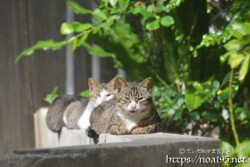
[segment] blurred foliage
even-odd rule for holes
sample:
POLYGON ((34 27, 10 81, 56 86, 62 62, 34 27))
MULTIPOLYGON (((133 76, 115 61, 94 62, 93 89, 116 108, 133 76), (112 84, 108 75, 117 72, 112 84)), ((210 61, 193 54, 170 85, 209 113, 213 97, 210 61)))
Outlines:
POLYGON ((53 90, 51 94, 48 94, 44 100, 48 102, 48 103, 52 103, 54 99, 56 99, 58 97, 57 90, 58 92, 58 87, 56 86, 53 90))
POLYGON ((218 136, 223 140, 238 145, 236 151, 240 146, 235 137, 238 131, 240 142, 249 139, 250 133, 246 133, 250 128, 250 113, 249 108, 250 80, 248 71, 249 67, 250 39, 250 1, 234 0, 221 0, 217 1, 211 0, 139 0, 97 0, 98 8, 93 11, 86 9, 73 0, 66 0, 67 5, 77 14, 89 15, 93 22, 89 23, 74 22, 71 24, 63 23, 60 31, 62 35, 74 34, 64 41, 56 42, 52 40, 42 41, 25 50, 17 57, 16 62, 22 57, 32 55, 37 49, 48 50, 56 50, 67 44, 72 45, 72 52, 79 47, 84 47, 89 53, 104 57, 111 57, 116 67, 123 68, 130 75, 139 81, 146 77, 150 76, 154 78, 154 86, 152 90, 153 99, 161 118, 167 120, 168 131, 200 135, 209 135, 217 126, 219 130, 218 136), (93 45, 86 42, 87 38, 92 40, 93 45))
POLYGON ((80 96, 84 97, 89 98, 90 93, 89 90, 85 90, 81 92, 80 95, 80 96))

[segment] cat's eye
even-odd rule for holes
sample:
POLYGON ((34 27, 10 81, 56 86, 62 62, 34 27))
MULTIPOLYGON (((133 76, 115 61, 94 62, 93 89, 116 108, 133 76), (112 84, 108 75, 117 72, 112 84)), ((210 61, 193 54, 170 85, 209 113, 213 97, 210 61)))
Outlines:
POLYGON ((97 94, 94 96, 99 97, 100 97, 100 94, 97 94))
POLYGON ((126 101, 127 100, 131 100, 127 97, 124 97, 126 101))
POLYGON ((142 98, 138 98, 138 101, 140 101, 144 99, 145 98, 140 97, 142 98))
POLYGON ((108 94, 107 97, 111 96, 111 94, 108 94))

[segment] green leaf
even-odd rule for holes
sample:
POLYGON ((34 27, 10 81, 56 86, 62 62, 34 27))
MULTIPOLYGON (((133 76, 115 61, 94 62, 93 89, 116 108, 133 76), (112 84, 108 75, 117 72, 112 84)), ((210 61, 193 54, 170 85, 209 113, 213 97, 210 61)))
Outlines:
POLYGON ((95 28, 93 32, 93 34, 97 34, 95 33, 99 32, 100 28, 101 29, 104 24, 105 23, 102 23, 98 24, 95 28))
POLYGON ((78 3, 73 0, 66 0, 66 4, 70 7, 73 12, 79 14, 92 14, 92 11, 87 9, 86 9, 78 4, 78 3))
POLYGON ((161 4, 157 6, 156 9, 156 13, 160 13, 164 11, 166 11, 166 7, 162 4, 161 4))
POLYGON ((91 28, 93 28, 93 25, 88 23, 82 24, 78 22, 73 22, 72 26, 75 32, 82 32, 91 28))
POLYGON ((201 88, 198 88, 200 87, 196 84, 192 84, 196 86, 195 87, 191 86, 187 89, 186 88, 185 95, 186 104, 189 110, 193 110, 199 107, 205 102, 206 98, 206 93, 201 86, 201 88))
POLYGON ((170 16, 166 16, 162 17, 160 21, 161 25, 166 26, 164 27, 168 27, 172 25, 173 23, 174 25, 174 19, 170 16))
POLYGON ((69 43, 73 41, 73 38, 69 38, 62 41, 58 42, 56 42, 52 40, 42 41, 36 42, 38 43, 33 46, 27 49, 26 49, 19 54, 16 59, 15 62, 16 63, 24 56, 29 56, 35 52, 35 50, 41 49, 42 50, 57 50, 69 43))
POLYGON ((243 59, 244 61, 244 55, 236 53, 232 53, 234 54, 231 54, 229 58, 228 63, 231 67, 233 69, 239 65, 242 61, 243 59))
POLYGON ((153 31, 151 30, 155 30, 159 28, 160 28, 159 21, 158 20, 154 20, 154 21, 147 23, 146 26, 147 29, 153 31))
POLYGON ((53 90, 51 94, 48 94, 44 100, 50 103, 52 103, 54 99, 58 97, 57 93, 58 89, 57 85, 53 90))
POLYGON ((84 97, 89 98, 90 93, 89 90, 85 90, 81 92, 80 95, 80 96, 84 97))
POLYGON ((236 39, 234 39, 230 41, 223 46, 229 51, 236 51, 240 49, 241 47, 242 42, 236 39))
POLYGON ((29 56, 33 54, 35 50, 35 48, 33 47, 26 49, 21 52, 15 60, 15 64, 16 63, 20 60, 21 57, 25 56, 29 56))
POLYGON ((63 23, 61 26, 61 29, 60 30, 62 35, 66 35, 70 34, 74 32, 74 28, 72 27, 73 26, 67 23, 63 23))
POLYGON ((190 114, 189 114, 192 120, 199 121, 200 120, 200 116, 199 112, 195 111, 194 112, 190 112, 190 114))
POLYGON ((105 24, 104 24, 103 28, 107 31, 109 31, 110 27, 114 24, 114 20, 110 20, 110 21, 105 24))
POLYGON ((236 147, 236 152, 239 158, 240 157, 250 157, 250 140, 242 142, 239 146, 236 147))
POLYGON ((218 113, 213 113, 215 112, 205 110, 205 111, 202 112, 201 116, 207 120, 209 120, 213 122, 217 122, 218 120, 218 113))
POLYGON ((250 34, 246 34, 248 35, 244 35, 242 38, 242 41, 247 44, 249 44, 250 42, 250 34))
POLYGON ((153 17, 151 18, 155 17, 152 11, 151 12, 147 11, 147 8, 145 4, 143 2, 142 4, 138 6, 133 9, 132 14, 136 14, 140 13, 141 14, 143 18, 142 19, 143 21, 148 20, 146 19, 153 17))
POLYGON ((226 53, 220 56, 220 63, 223 64, 227 61, 230 54, 230 52, 226 52, 226 53))
POLYGON ((75 51, 76 47, 77 49, 77 43, 78 39, 75 37, 71 43, 72 47, 72 49, 71 47, 72 52, 75 51))
POLYGON ((233 157, 234 155, 234 148, 230 143, 223 141, 221 143, 221 149, 229 152, 227 153, 223 153, 223 156, 226 157, 226 156, 233 157))
POLYGON ((102 20, 107 20, 107 17, 105 13, 103 12, 98 8, 94 11, 94 13, 93 14, 96 19, 99 20, 104 21, 102 20))
POLYGON ((228 100, 229 94, 229 89, 227 88, 223 90, 222 90, 220 94, 218 94, 218 99, 223 100, 228 100))
POLYGON ((93 47, 85 42, 84 42, 81 44, 85 47, 89 54, 101 56, 99 57, 111 57, 116 64, 117 66, 122 67, 122 63, 118 60, 114 54, 112 53, 107 52, 99 46, 97 46, 97 45, 93 47))
POLYGON ((110 4, 113 6, 115 6, 117 4, 117 0, 109 0, 110 4))
POLYGON ((128 8, 130 1, 131 0, 123 0, 125 1, 122 0, 124 2, 120 2, 122 1, 120 0, 119 2, 121 6, 120 8, 123 12, 124 11, 128 8))
POLYGON ((83 36, 82 34, 82 38, 81 36, 80 40, 77 41, 77 46, 75 47, 78 47, 84 43, 88 37, 88 34, 84 34, 83 36))
POLYGON ((250 23, 241 23, 237 24, 233 24, 230 30, 230 31, 234 37, 239 38, 237 39, 242 39, 243 36, 249 34, 250 34, 250 23))
MULTIPOLYGON (((145 60, 143 55, 146 55, 146 53, 143 54, 136 50, 135 50, 134 46, 138 45, 139 42, 140 44, 140 40, 139 40, 137 35, 132 32, 130 27, 129 24, 125 23, 121 21, 117 21, 113 24, 112 29, 109 30, 112 36, 112 40, 113 40, 117 43, 121 44, 124 49, 126 50, 127 54, 128 55, 124 55, 125 57, 128 56, 134 61, 138 63, 142 63, 145 60)), ((121 53, 116 53, 116 55, 119 54, 121 53)))
POLYGON ((229 81, 230 77, 230 72, 228 72, 223 79, 221 86, 222 87, 229 81))
POLYGON ((239 74, 239 80, 242 81, 243 81, 247 73, 249 68, 250 57, 249 53, 244 60, 241 66, 239 74))

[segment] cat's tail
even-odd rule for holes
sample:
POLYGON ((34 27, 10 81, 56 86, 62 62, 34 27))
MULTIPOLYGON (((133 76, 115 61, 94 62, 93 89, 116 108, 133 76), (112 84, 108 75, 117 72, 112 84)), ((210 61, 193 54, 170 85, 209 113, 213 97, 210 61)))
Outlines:
POLYGON ((49 107, 46 117, 46 121, 48 128, 54 132, 56 132, 60 133, 61 129, 65 126, 63 120, 63 115, 65 110, 70 103, 74 101, 82 99, 80 98, 82 97, 67 95, 62 95, 64 96, 57 97, 52 103, 49 107))
POLYGON ((88 137, 92 138, 95 144, 97 144, 99 140, 99 134, 97 134, 97 132, 93 129, 90 127, 87 129, 86 128, 86 133, 88 137))

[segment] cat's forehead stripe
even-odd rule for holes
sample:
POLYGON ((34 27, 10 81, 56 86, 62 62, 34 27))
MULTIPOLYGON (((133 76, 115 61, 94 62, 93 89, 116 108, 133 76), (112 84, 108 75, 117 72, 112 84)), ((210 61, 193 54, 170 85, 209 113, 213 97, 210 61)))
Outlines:
POLYGON ((139 93, 136 87, 132 86, 134 87, 131 87, 131 88, 127 95, 130 96, 134 96, 138 97, 139 95, 139 93))

